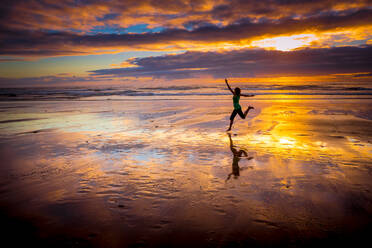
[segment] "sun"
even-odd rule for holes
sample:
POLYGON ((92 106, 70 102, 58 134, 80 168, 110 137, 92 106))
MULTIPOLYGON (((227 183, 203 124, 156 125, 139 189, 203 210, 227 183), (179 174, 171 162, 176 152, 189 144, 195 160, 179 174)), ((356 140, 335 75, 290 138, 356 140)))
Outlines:
POLYGON ((302 35, 283 36, 272 38, 268 38, 260 40, 254 41, 250 44, 254 47, 258 47, 272 49, 284 51, 289 51, 297 48, 306 46, 317 39, 317 37, 313 34, 300 34, 302 35))

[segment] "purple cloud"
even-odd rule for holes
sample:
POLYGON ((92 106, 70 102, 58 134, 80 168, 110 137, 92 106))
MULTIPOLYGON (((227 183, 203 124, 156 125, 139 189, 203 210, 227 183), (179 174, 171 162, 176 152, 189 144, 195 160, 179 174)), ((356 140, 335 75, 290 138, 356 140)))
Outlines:
POLYGON ((287 52, 271 50, 255 49, 249 49, 237 50, 226 52, 187 52, 182 54, 132 59, 128 62, 138 67, 104 69, 91 71, 92 75, 104 75, 128 77, 148 77, 173 79, 206 76, 212 76, 218 78, 222 78, 227 76, 242 77, 280 75, 319 75, 341 73, 352 73, 368 71, 372 68, 372 46, 366 46, 362 47, 347 47, 312 49, 304 49, 287 52))

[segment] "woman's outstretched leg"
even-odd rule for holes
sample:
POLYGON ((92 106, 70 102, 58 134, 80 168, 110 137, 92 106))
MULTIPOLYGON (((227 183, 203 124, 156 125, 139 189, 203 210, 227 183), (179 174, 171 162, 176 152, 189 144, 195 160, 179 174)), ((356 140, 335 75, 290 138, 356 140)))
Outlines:
POLYGON ((251 106, 250 105, 244 113, 244 117, 246 117, 250 109, 254 109, 255 108, 251 106))

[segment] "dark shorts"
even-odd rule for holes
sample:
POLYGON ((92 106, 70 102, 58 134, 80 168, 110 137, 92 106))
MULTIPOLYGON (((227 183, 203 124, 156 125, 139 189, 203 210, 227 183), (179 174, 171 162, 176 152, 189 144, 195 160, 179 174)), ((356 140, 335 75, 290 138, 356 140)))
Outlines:
POLYGON ((241 108, 237 109, 234 109, 230 117, 230 120, 233 120, 238 113, 239 115, 242 119, 245 119, 245 117, 243 113, 241 108))

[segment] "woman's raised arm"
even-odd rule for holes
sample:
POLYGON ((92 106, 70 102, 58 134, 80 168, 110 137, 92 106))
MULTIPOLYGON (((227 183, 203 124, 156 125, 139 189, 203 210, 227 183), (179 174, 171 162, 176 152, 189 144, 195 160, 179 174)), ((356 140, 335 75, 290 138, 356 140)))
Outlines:
POLYGON ((235 95, 234 91, 232 90, 228 83, 227 79, 225 79, 225 82, 228 88, 231 92, 231 93, 235 95))

